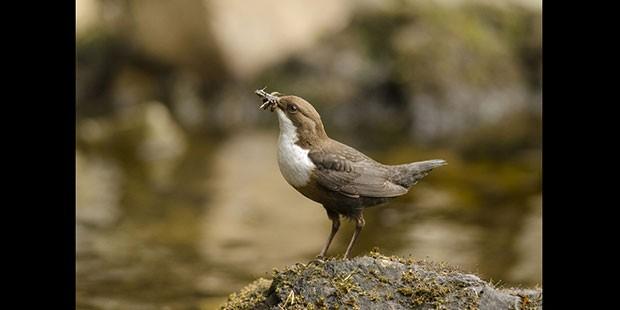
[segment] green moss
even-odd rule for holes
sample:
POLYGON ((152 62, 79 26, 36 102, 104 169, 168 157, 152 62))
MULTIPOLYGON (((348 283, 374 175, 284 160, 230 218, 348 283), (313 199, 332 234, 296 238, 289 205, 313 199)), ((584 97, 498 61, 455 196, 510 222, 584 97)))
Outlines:
POLYGON ((316 305, 318 309, 327 309, 327 305, 325 303, 325 298, 321 296, 316 302, 315 305, 316 305))
POLYGON ((233 293, 229 295, 227 303, 220 308, 226 310, 232 310, 251 309, 256 307, 264 302, 266 298, 264 293, 270 286, 273 281, 262 278, 260 278, 245 287, 238 293, 233 293))
POLYGON ((406 296, 411 298, 412 304, 417 306, 427 304, 437 307, 444 303, 444 300, 447 294, 453 291, 451 287, 444 284, 439 284, 436 280, 436 278, 417 278, 411 269, 404 273, 403 274, 402 281, 405 286, 399 288, 397 291, 406 296))
POLYGON ((366 294, 368 296, 369 300, 374 301, 378 301, 380 297, 380 296, 374 289, 366 294))

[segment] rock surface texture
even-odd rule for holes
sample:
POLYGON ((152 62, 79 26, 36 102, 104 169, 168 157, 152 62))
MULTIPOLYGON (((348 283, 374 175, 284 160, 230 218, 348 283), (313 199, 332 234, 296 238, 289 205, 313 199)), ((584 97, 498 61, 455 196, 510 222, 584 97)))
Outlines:
POLYGON ((296 264, 281 271, 275 270, 273 280, 258 279, 237 293, 230 294, 228 302, 221 309, 542 309, 542 289, 512 289, 498 288, 474 275, 462 273, 451 267, 442 264, 395 257, 387 257, 372 251, 369 256, 358 257, 350 260, 332 259, 325 262, 315 262, 308 264, 296 264))

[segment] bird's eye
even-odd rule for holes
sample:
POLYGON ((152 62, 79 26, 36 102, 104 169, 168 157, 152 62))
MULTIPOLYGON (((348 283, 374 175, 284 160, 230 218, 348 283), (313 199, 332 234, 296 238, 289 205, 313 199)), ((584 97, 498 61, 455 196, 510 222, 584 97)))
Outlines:
POLYGON ((290 113, 294 113, 297 112, 298 108, 295 104, 291 104, 287 106, 287 108, 290 113))

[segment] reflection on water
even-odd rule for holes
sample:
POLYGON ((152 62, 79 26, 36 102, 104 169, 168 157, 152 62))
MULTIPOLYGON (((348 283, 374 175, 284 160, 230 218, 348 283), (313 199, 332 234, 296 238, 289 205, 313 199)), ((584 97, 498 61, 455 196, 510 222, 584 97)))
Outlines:
MULTIPOLYGON (((201 223, 202 231, 200 250, 203 256, 216 265, 231 269, 247 278, 263 275, 274 267, 282 267, 296 261, 300 261, 317 254, 325 239, 322 232, 327 232, 331 226, 330 222, 325 220, 325 213, 320 205, 303 198, 283 180, 279 173, 276 160, 276 138, 272 132, 264 133, 245 132, 233 137, 218 149, 212 163, 214 174, 210 180, 212 196, 201 223)), ((227 288, 218 287, 218 292, 225 293, 227 288)))
MULTIPOLYGON (((114 148, 104 142, 93 145, 78 145, 77 158, 77 301, 79 309, 212 309, 226 299, 227 294, 240 288, 256 277, 269 275, 273 268, 310 260, 318 253, 329 232, 330 224, 322 208, 294 191, 279 174, 276 161, 276 132, 240 131, 216 142, 203 138, 172 136, 169 141, 186 141, 172 146, 180 152, 167 152, 168 142, 148 142, 148 133, 121 129, 110 139, 118 143, 126 136, 137 136, 123 147, 114 148), (134 141, 147 141, 141 146, 134 141)), ((386 206, 369 209, 366 213, 367 225, 353 254, 361 254, 377 245, 385 253, 444 261, 508 285, 530 286, 541 282, 541 201, 538 190, 521 190, 537 183, 524 177, 513 177, 521 173, 480 167, 447 158, 451 164, 437 170, 416 186, 410 194, 386 206), (485 185, 489 180, 468 174, 480 170, 484 176, 507 174, 504 183, 485 185)), ((345 222, 329 254, 342 254, 352 233, 352 224, 345 222)), ((396 163, 390 152, 372 154, 380 160, 396 163)), ((150 111, 155 124, 162 122, 158 111, 150 111)))

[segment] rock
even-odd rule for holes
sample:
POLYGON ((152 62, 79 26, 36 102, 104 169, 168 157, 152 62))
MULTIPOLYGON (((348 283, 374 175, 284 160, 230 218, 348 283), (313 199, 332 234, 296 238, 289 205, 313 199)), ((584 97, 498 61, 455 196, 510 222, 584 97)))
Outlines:
POLYGON ((262 70, 285 59, 294 53, 316 44, 322 36, 336 32, 345 26, 349 20, 352 12, 353 4, 346 1, 314 0, 296 1, 285 1, 263 0, 255 1, 233 0, 205 1, 205 5, 211 13, 209 17, 209 24, 227 65, 235 77, 242 79, 253 77, 262 70))
POLYGON ((179 126, 167 108, 163 103, 152 101, 141 106, 139 112, 143 122, 144 130, 144 139, 139 146, 138 151, 141 157, 146 160, 155 160, 172 158, 176 158, 182 155, 187 148, 187 142, 183 130, 179 126))
POLYGON ((76 37, 80 38, 86 33, 97 27, 101 21, 101 18, 99 12, 101 10, 99 1, 94 0, 76 0, 76 37))
POLYGON ((322 262, 292 265, 282 271, 274 270, 273 280, 258 279, 237 293, 230 294, 228 302, 220 309, 337 309, 341 308, 354 309, 542 309, 542 289, 505 289, 496 287, 472 274, 466 274, 446 265, 425 261, 384 256, 376 252, 371 252, 368 256, 358 257, 350 260, 332 259, 322 262))
POLYGON ((206 77, 213 74, 222 73, 221 61, 218 47, 208 22, 211 17, 210 11, 206 4, 200 0, 168 1, 137 0, 126 4, 125 9, 132 13, 127 16, 131 22, 130 27, 127 31, 135 45, 141 53, 159 62, 181 67, 196 68, 196 72, 206 71, 206 77))

